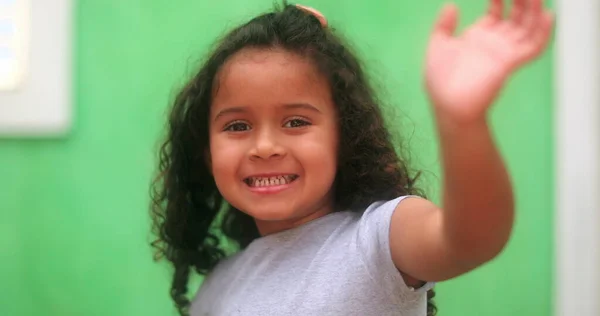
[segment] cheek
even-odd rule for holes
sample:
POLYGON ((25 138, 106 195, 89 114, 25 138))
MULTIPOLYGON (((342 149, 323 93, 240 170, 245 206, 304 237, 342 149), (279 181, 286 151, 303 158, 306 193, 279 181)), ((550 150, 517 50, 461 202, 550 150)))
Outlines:
POLYGON ((298 142, 295 155, 301 159, 304 166, 307 169, 306 172, 311 173, 311 177, 326 182, 332 182, 337 170, 338 152, 337 133, 325 133, 320 136, 318 136, 305 142, 298 142))
POLYGON ((233 174, 237 168, 237 165, 240 160, 241 154, 239 145, 233 145, 227 141, 217 136, 215 137, 211 137, 210 142, 210 154, 211 168, 216 181, 217 181, 224 176, 233 174))

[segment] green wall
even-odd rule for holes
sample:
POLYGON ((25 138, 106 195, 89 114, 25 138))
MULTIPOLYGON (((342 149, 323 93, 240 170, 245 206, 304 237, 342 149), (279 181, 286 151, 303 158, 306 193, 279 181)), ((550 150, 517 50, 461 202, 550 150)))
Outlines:
MULTIPOLYGON (((222 30, 270 7, 272 0, 185 1, 148 0, 86 0, 76 1, 75 70, 75 117, 73 130, 67 138, 54 140, 22 140, 0 139, 0 260, 0 315, 174 315, 168 295, 168 266, 153 263, 148 245, 148 183, 154 166, 153 157, 168 103, 184 75, 194 70, 203 51, 222 30)), ((506 250, 497 260, 473 273, 438 286, 438 303, 443 316, 508 315, 546 316, 551 314, 553 181, 552 160, 552 76, 551 53, 523 71, 511 82, 493 114, 493 123, 517 190, 518 216, 514 237, 506 250)), ((426 170, 427 187, 434 200, 438 200, 439 167, 434 127, 421 85, 421 66, 430 26, 441 4, 441 0, 415 1, 366 1, 314 0, 304 2, 319 8, 329 17, 332 24, 352 40, 389 100, 406 116, 403 128, 410 136, 415 166, 426 170)), ((464 20, 471 21, 484 9, 485 1, 459 0, 464 20)))

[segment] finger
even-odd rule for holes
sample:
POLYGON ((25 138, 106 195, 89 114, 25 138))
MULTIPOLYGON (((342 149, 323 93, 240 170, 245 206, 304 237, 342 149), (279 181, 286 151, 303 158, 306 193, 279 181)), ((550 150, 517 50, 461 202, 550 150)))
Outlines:
POLYGON ((526 0, 514 0, 510 16, 510 20, 513 24, 518 25, 519 25, 523 22, 526 12, 528 8, 528 1, 526 0))
POLYGON ((494 20, 501 20, 503 17, 503 9, 504 11, 503 4, 503 0, 490 0, 490 5, 488 11, 488 16, 494 20))
POLYGON ((543 0, 530 0, 530 4, 529 8, 530 14, 534 15, 535 16, 539 16, 544 14, 543 9, 543 0))
POLYGON ((550 41, 553 29, 554 29, 554 15, 551 11, 547 11, 542 14, 540 20, 539 27, 533 35, 532 38, 535 46, 534 53, 535 56, 539 55, 548 45, 550 41))
POLYGON ((529 30, 529 32, 534 33, 537 28, 539 23, 543 20, 544 13, 543 6, 543 0, 530 0, 530 7, 528 11, 527 18, 527 22, 525 25, 529 30))
POLYGON ((542 14, 539 24, 535 31, 528 37, 527 41, 522 44, 525 45, 523 58, 525 62, 526 61, 533 59, 540 55, 545 49, 550 41, 551 36, 554 26, 554 15, 551 11, 547 11, 542 14))
POLYGON ((542 0, 531 0, 528 8, 524 15, 523 20, 519 26, 519 31, 516 37, 518 41, 530 40, 528 38, 534 35, 540 27, 540 23, 542 23, 544 12, 542 5, 542 0))
POLYGON ((452 4, 448 4, 443 7, 440 13, 434 27, 434 34, 444 36, 452 36, 455 32, 457 27, 458 19, 458 10, 456 6, 452 4))
POLYGON ((319 11, 313 8, 307 6, 301 5, 296 4, 296 7, 301 10, 302 10, 316 17, 324 28, 327 27, 328 23, 327 20, 323 14, 319 11))

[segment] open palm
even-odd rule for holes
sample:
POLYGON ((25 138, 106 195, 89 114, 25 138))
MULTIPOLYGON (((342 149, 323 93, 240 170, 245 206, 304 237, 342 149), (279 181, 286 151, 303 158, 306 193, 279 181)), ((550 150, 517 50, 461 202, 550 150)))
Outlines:
POLYGON ((453 5, 449 5, 444 8, 434 29, 427 52, 425 75, 427 89, 437 111, 458 120, 469 120, 483 117, 501 89, 505 81, 516 69, 540 55, 548 43, 553 25, 553 15, 543 8, 542 0, 515 0, 509 17, 504 17, 504 0, 491 0, 489 12, 469 27, 459 36, 454 35, 458 19, 458 9, 453 5))

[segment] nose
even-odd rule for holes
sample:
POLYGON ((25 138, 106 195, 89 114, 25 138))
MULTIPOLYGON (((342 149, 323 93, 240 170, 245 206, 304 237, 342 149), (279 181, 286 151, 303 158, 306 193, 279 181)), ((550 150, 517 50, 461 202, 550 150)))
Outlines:
POLYGON ((251 159, 264 159, 266 160, 271 159, 275 159, 284 157, 286 153, 285 147, 281 145, 281 143, 276 134, 272 131, 264 130, 256 134, 255 141, 249 153, 251 159))

